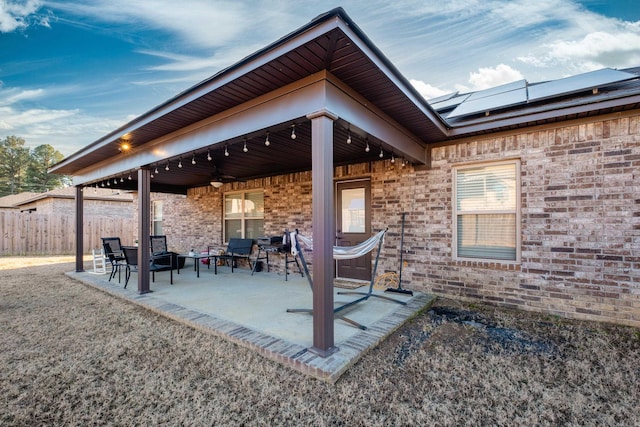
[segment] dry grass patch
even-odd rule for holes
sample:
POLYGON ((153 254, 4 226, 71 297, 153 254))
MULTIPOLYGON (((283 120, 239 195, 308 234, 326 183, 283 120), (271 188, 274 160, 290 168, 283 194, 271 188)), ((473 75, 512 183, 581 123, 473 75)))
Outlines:
POLYGON ((221 339, 190 328, 90 288, 64 276, 74 265, 67 263, 5 269, 0 277, 0 425, 132 425, 182 424, 187 425, 427 425, 640 425, 637 407, 640 400, 640 332, 634 328, 564 320, 547 316, 439 300, 431 311, 417 317, 367 355, 333 386, 304 376, 221 339))

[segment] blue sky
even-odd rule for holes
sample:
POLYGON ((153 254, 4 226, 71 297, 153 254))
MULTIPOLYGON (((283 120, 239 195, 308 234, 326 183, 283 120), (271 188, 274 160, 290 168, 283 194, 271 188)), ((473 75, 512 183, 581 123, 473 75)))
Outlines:
POLYGON ((531 82, 555 79, 605 67, 620 68, 640 66, 640 7, 636 0, 535 0, 443 0, 243 1, 193 0, 100 0, 82 1, 0 0, 0 139, 12 134, 25 138, 29 147, 50 144, 67 156, 169 98, 305 24, 319 14, 341 5, 356 23, 427 99, 450 92, 477 90, 524 78, 531 82))

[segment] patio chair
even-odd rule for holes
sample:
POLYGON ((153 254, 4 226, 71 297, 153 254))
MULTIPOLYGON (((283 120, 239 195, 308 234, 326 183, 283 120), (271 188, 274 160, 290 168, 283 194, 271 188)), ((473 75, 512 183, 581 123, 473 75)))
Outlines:
POLYGON ((231 238, 223 254, 211 254, 211 246, 208 250, 214 260, 214 273, 217 274, 218 261, 229 261, 231 266, 232 273, 237 266, 237 260, 242 259, 246 259, 249 266, 251 269, 251 263, 250 256, 252 252, 254 242, 253 239, 231 238))
POLYGON ((185 258, 178 258, 178 253, 169 251, 168 248, 166 235, 151 235, 150 238, 150 247, 152 255, 156 256, 163 255, 167 255, 167 257, 158 257, 157 264, 166 266, 170 265, 174 266, 171 268, 183 268, 185 263, 185 258))
POLYGON ((121 268, 125 266, 126 264, 119 237, 102 237, 103 247, 105 255, 108 259, 112 267, 109 278, 109 283, 112 278, 114 278, 116 273, 118 273, 120 283, 122 277, 120 276, 121 268))
MULTIPOLYGON (((160 271, 169 271, 170 275, 170 284, 173 285, 173 269, 172 258, 169 253, 164 255, 152 255, 152 259, 150 261, 150 271, 152 274, 152 282, 155 282, 155 272, 160 271), (169 260, 169 265, 160 265, 156 263, 161 259, 169 260)), ((138 271, 138 247, 122 246, 126 267, 125 278, 125 283, 124 288, 126 288, 132 271, 138 271)))

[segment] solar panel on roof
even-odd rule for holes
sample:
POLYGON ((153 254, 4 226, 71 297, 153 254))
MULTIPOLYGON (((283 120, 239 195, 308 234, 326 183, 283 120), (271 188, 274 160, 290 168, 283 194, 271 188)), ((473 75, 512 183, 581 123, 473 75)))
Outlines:
POLYGON ((474 99, 472 101, 471 97, 456 107, 447 117, 450 118, 473 114, 481 113, 527 102, 527 91, 526 86, 518 89, 506 92, 502 92, 492 95, 474 99))
POLYGON ((458 105, 466 100, 470 95, 468 94, 464 94, 466 95, 456 96, 447 100, 439 102, 435 104, 431 104, 432 108, 437 111, 441 111, 458 105))
POLYGON ((608 68, 603 69, 548 82, 529 86, 529 101, 535 101, 556 96, 568 94, 596 88, 610 84, 632 79, 639 77, 637 75, 608 68))
POLYGON ((432 98, 427 100, 428 103, 432 105, 436 103, 442 102, 450 99, 458 95, 458 91, 450 93, 437 97, 432 98))
POLYGON ((476 92, 475 92, 469 97, 469 101, 496 95, 502 93, 513 91, 519 89, 526 88, 527 84, 525 79, 513 82, 490 88, 476 92))

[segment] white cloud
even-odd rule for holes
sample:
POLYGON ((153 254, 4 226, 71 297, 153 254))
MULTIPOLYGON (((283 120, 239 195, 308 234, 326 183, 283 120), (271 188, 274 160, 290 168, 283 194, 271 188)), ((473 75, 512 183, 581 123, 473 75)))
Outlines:
POLYGON ((518 71, 505 64, 500 64, 495 67, 478 68, 478 72, 470 72, 469 82, 471 85, 471 90, 481 90, 497 86, 519 80, 523 79, 522 74, 518 71))
POLYGON ((441 96, 451 93, 451 91, 443 90, 419 80, 411 79, 410 82, 426 100, 432 99, 441 96))
POLYGON ((606 66, 619 67, 626 67, 636 65, 640 62, 640 31, 636 32, 618 33, 610 33, 599 31, 588 34, 579 40, 558 41, 549 45, 549 53, 548 57, 552 60, 564 62, 574 62, 579 61, 585 63, 595 63, 599 69, 606 66))
POLYGON ((8 96, 4 100, 0 98, 0 105, 10 105, 24 100, 28 100, 40 98, 45 96, 45 90, 41 89, 34 89, 32 90, 24 90, 20 91, 16 90, 8 90, 4 91, 8 96))
POLYGON ((41 6, 41 2, 38 0, 16 1, 10 0, 3 0, 0 4, 0 33, 8 33, 18 29, 27 27, 29 25, 30 15, 36 12, 41 6))

